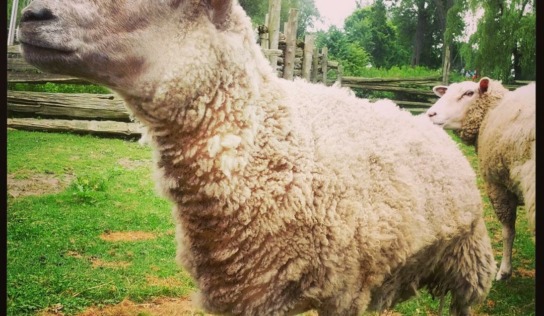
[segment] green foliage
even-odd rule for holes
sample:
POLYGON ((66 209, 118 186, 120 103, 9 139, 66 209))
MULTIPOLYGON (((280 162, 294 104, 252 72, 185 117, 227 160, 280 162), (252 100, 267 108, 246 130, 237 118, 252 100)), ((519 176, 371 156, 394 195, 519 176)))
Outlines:
MULTIPOLYGON (((483 75, 507 82, 513 80, 512 73, 514 71, 515 79, 534 80, 536 73, 535 63, 536 59, 535 43, 536 39, 536 16, 534 0, 501 0, 497 1, 478 2, 484 10, 483 16, 479 22, 477 30, 471 37, 469 41, 462 50, 462 54, 470 68, 478 69, 483 75)), ((472 7, 477 7, 473 0, 472 7)))
POLYGON ((400 66, 394 66, 388 69, 378 68, 366 68, 363 73, 363 77, 372 78, 413 78, 420 77, 439 76, 442 70, 438 69, 432 69, 422 66, 413 67, 406 65, 400 66))
POLYGON ((420 0, 389 0, 393 4, 390 6, 391 22, 397 31, 398 36, 397 46, 399 50, 403 52, 399 64, 408 64, 414 66, 425 66, 431 68, 438 68, 442 66, 442 50, 439 44, 443 41, 443 36, 436 12, 436 1, 420 0))
POLYGON ((344 32, 335 26, 331 26, 327 32, 317 32, 316 43, 317 47, 327 47, 328 49, 329 59, 338 61, 342 65, 344 74, 350 76, 362 76, 362 72, 369 63, 370 58, 367 52, 361 47, 355 43, 349 42, 347 37, 344 32))
MULTIPOLYGON (((284 28, 282 22, 287 22, 290 8, 294 8, 298 9, 297 37, 302 39, 307 29, 313 27, 316 20, 320 19, 320 15, 315 4, 314 0, 282 0, 280 18, 280 29, 284 28)), ((239 2, 251 19, 254 25, 260 25, 264 24, 265 17, 268 12, 269 6, 269 1, 239 0, 239 2)))
POLYGON ((446 14, 446 28, 444 31, 444 42, 452 44, 461 40, 461 37, 466 26, 463 18, 465 13, 467 10, 467 5, 466 0, 458 0, 452 2, 452 5, 446 14))
POLYGON ((8 90, 21 91, 46 92, 53 93, 82 93, 103 94, 107 94, 112 92, 103 86, 95 85, 62 84, 48 83, 40 84, 14 83, 8 83, 8 90))
MULTIPOLYGON (((282 0, 281 15, 281 21, 288 21, 289 12, 290 8, 298 8, 297 29, 297 38, 303 38, 306 33, 306 29, 313 27, 316 20, 320 19, 320 13, 315 5, 314 0, 282 0)), ((283 23, 281 27, 283 29, 283 23)))
POLYGON ((120 168, 116 168, 105 175, 96 175, 78 176, 69 186, 67 190, 70 191, 77 202, 85 204, 95 204, 106 198, 107 198, 107 191, 108 183, 112 181, 113 177, 121 173, 120 168))
POLYGON ((268 1, 241 0, 239 0, 240 5, 242 6, 248 15, 251 19, 254 25, 260 25, 264 24, 264 20, 266 15, 268 11, 268 1))
POLYGON ((356 9, 346 20, 344 26, 345 33, 348 41, 356 44, 364 49, 371 57, 371 64, 375 67, 381 68, 382 67, 388 68, 399 63, 404 59, 406 54, 397 43, 397 37, 396 28, 391 23, 387 17, 387 10, 384 4, 383 0, 377 0, 372 6, 356 9))

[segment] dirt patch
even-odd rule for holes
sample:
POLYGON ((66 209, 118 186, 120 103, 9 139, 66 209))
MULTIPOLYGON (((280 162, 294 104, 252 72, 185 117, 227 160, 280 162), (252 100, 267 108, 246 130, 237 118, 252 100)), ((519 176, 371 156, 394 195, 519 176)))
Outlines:
MULTIPOLYGON (((150 302, 142 303, 135 303, 128 299, 123 300, 120 304, 101 307, 91 307, 80 313, 76 316, 211 316, 211 314, 204 313, 200 309, 196 308, 190 298, 186 297, 182 298, 157 298, 150 302)), ((37 314, 39 316, 63 316, 62 307, 57 304, 37 314)), ((300 316, 317 316, 317 312, 311 311, 303 314, 300 316)), ((395 316, 401 314, 389 314, 395 316)))
POLYGON ((151 165, 151 160, 133 160, 126 158, 122 158, 116 162, 124 168, 129 170, 133 170, 142 167, 147 167, 151 165))
POLYGON ((97 308, 99 307, 92 307, 81 313, 77 316, 142 316, 146 315, 161 316, 167 316, 178 315, 182 316, 189 315, 208 315, 195 308, 189 298, 159 298, 147 303, 135 303, 127 299, 116 305, 97 308))
MULTIPOLYGON (((187 298, 158 298, 149 303, 142 303, 138 304, 126 299, 117 305, 100 308, 93 307, 76 316, 149 316, 201 316, 205 316, 212 315, 203 312, 199 309, 195 307, 191 299, 186 297, 187 298)), ((302 314, 302 316, 317 316, 316 312, 313 311, 302 314)), ((392 314, 396 316, 401 314, 392 314)))
POLYGON ((63 191, 71 182, 75 177, 72 175, 65 175, 61 178, 58 177, 52 174, 34 174, 27 178, 21 179, 16 178, 16 176, 12 174, 8 174, 7 179, 8 194, 12 197, 36 196, 40 195, 57 193, 63 191))
POLYGON ((516 270, 516 274, 517 274, 523 278, 535 278, 535 271, 534 269, 530 270, 521 268, 519 268, 516 270))
POLYGON ((121 269, 129 267, 132 263, 125 261, 105 261, 100 259, 95 256, 87 257, 75 251, 69 251, 65 253, 65 256, 74 258, 86 260, 91 263, 92 267, 96 269, 99 268, 111 268, 116 269, 121 268, 121 269))
POLYGON ((81 254, 75 251, 68 251, 66 254, 66 256, 72 257, 74 258, 81 259, 84 257, 81 254))
POLYGON ((158 286, 172 288, 183 286, 185 284, 178 278, 173 277, 163 278, 159 278, 155 276, 147 276, 146 278, 148 285, 153 286, 158 286))
POLYGON ((130 262, 122 261, 104 261, 97 258, 89 258, 90 262, 92 263, 92 267, 96 269, 97 268, 114 268, 112 269, 119 268, 126 268, 132 264, 130 262))
POLYGON ((136 241, 153 239, 157 237, 155 234, 147 232, 137 231, 130 231, 126 232, 106 232, 99 237, 103 240, 111 242, 128 241, 136 241))

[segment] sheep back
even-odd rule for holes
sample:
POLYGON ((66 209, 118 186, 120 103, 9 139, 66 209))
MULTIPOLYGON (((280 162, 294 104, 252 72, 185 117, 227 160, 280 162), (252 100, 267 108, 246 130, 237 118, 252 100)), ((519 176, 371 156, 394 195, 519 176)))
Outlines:
POLYGON ((535 130, 536 94, 535 89, 536 85, 533 83, 506 94, 497 106, 488 112, 481 125, 478 143, 478 155, 482 175, 487 183, 501 184, 509 190, 517 195, 520 201, 524 201, 530 226, 534 229, 535 221, 535 167, 536 135, 535 130))

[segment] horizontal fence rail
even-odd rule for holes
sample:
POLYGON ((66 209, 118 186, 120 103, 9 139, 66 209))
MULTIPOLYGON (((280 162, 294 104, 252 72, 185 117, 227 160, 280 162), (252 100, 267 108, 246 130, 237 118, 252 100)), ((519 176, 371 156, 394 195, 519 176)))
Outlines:
MULTIPOLYGON (((60 131, 138 137, 141 133, 140 123, 134 123, 122 99, 117 94, 55 93, 20 91, 8 90, 7 103, 9 128, 51 131, 60 131)), ((431 90, 432 86, 440 84, 441 76, 436 76, 412 78, 367 78, 342 76, 341 67, 338 62, 326 59, 328 50, 324 49, 320 54, 314 46, 305 48, 306 53, 312 52, 316 59, 305 61, 306 67, 303 74, 295 69, 295 76, 307 76, 311 71, 313 80, 323 83, 326 77, 322 74, 332 71, 336 72, 336 81, 326 81, 328 85, 336 84, 345 87, 367 91, 389 92, 394 94, 393 102, 414 114, 423 113, 438 99, 431 90), (307 68, 312 65, 311 69, 307 68)), ((18 45, 8 46, 8 59, 7 76, 9 84, 42 84, 46 83, 67 84, 79 84, 86 85, 92 83, 73 77, 44 73, 25 62, 20 53, 18 45)), ((281 65, 283 51, 279 49, 262 49, 265 55, 278 57, 281 65)), ((506 88, 513 89, 520 85, 510 85, 506 88)), ((300 61, 301 68, 304 61, 300 61)), ((313 42, 311 37, 308 42, 313 42)))

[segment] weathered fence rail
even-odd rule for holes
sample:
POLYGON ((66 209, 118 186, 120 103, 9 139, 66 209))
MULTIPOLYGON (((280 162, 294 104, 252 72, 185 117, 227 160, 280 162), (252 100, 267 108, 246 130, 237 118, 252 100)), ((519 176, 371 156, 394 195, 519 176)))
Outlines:
MULTIPOLYGON (((441 76, 413 78, 364 78, 343 76, 341 65, 337 62, 329 60, 327 46, 319 50, 315 45, 315 34, 307 34, 303 41, 296 41, 298 10, 293 8, 289 13, 289 20, 283 24, 284 34, 280 33, 281 0, 269 0, 269 12, 265 18, 265 24, 257 27, 261 49, 279 76, 290 80, 294 77, 301 77, 311 82, 331 85, 335 83, 340 86, 369 91, 389 92, 395 95, 393 102, 415 114, 423 112, 433 104, 437 98, 432 91, 432 86, 440 84, 442 80, 441 76), (335 80, 329 80, 331 71, 335 80)), ((43 92, 15 91, 8 89, 7 108, 9 116, 8 127, 22 129, 91 133, 132 136, 136 137, 140 136, 140 125, 132 121, 122 99, 114 94, 41 93, 43 92)), ((9 84, 19 83, 34 84, 52 83, 65 84, 91 84, 86 81, 74 77, 44 73, 24 61, 20 54, 18 46, 11 44, 8 48, 7 78, 9 84)), ((511 90, 520 85, 505 85, 511 90)))
POLYGON ((8 128, 12 128, 16 129, 55 132, 64 132, 89 134, 95 134, 111 136, 126 136, 128 137, 141 135, 140 125, 132 123, 112 121, 78 120, 54 119, 15 118, 8 118, 8 128))
POLYGON ((56 117, 66 117, 78 119, 86 119, 109 120, 130 121, 129 113, 125 107, 122 99, 113 94, 87 94, 50 93, 19 91, 8 91, 7 101, 9 111, 15 114, 28 114, 33 116, 56 117))
MULTIPOLYGON (((128 111, 124 105, 124 101, 119 96, 112 94, 66 93, 53 93, 22 91, 16 91, 8 89, 7 98, 8 122, 8 128, 43 131, 66 132, 118 136, 139 137, 141 133, 139 124, 132 122, 128 111)), ((91 83, 73 77, 44 73, 25 62, 20 54, 18 46, 8 46, 8 64, 7 71, 8 83, 42 84, 47 82, 62 84, 70 83, 81 84, 89 84, 91 83)))
MULTIPOLYGON (((118 95, 111 94, 53 93, 8 90, 7 100, 8 120, 8 127, 20 129, 50 131, 58 131, 139 137, 141 133, 139 124, 131 121, 131 117, 122 100, 118 95)), ((417 94, 417 91, 400 87, 400 82, 411 83, 417 83, 428 82, 437 78, 400 79, 396 78, 378 79, 347 77, 342 77, 338 62, 328 60, 326 49, 320 52, 312 45, 315 38, 310 37, 305 43, 297 43, 294 58, 294 67, 293 76, 309 78, 316 82, 324 82, 328 70, 337 71, 337 81, 341 82, 342 86, 355 87, 377 91, 396 91, 417 94), (309 47, 305 47, 306 43, 310 43, 309 47)), ((92 83, 73 77, 44 73, 24 61, 17 46, 9 46, 8 51, 8 60, 7 75, 9 83, 41 84, 50 82, 64 84, 68 83, 87 84, 92 83)), ((427 103, 408 101, 396 101, 413 112, 428 105, 427 103)), ((282 58, 283 54, 283 49, 272 50, 268 48, 264 53, 282 58)), ((426 95, 432 95, 432 91, 428 90, 426 95)), ((334 82, 325 81, 329 85, 334 82)))

